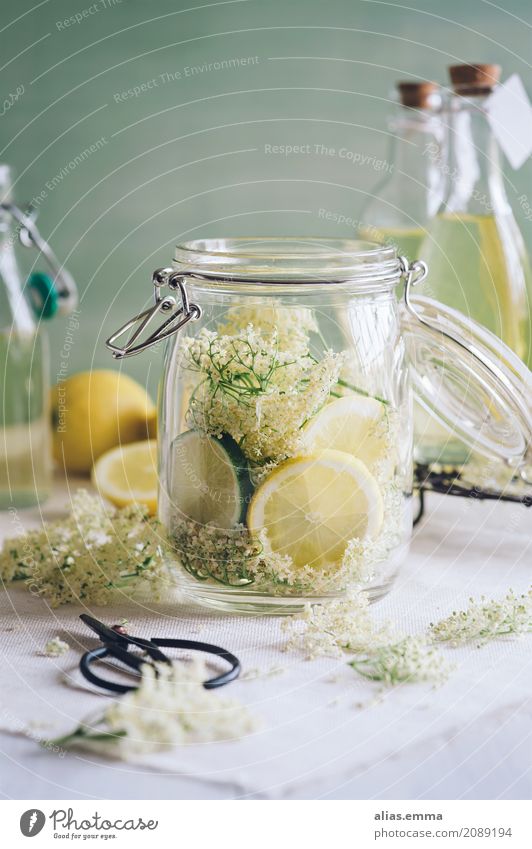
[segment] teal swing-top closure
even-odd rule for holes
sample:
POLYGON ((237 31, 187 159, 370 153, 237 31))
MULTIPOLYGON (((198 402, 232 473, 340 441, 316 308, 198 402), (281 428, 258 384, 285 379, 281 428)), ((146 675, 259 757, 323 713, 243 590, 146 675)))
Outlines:
POLYGON ((50 246, 41 236, 35 222, 35 213, 31 211, 24 211, 14 204, 10 203, 2 203, 0 208, 12 215, 18 225, 18 234, 20 243, 25 247, 35 247, 46 261, 52 274, 39 271, 30 274, 27 285, 30 303, 34 313, 38 319, 52 319, 56 314, 67 315, 77 306, 77 288, 73 278, 66 269, 59 262, 50 246))
POLYGON ((43 272, 34 272, 28 277, 27 286, 30 303, 34 313, 38 319, 51 319, 56 315, 59 309, 59 298, 58 291, 51 276, 43 272))

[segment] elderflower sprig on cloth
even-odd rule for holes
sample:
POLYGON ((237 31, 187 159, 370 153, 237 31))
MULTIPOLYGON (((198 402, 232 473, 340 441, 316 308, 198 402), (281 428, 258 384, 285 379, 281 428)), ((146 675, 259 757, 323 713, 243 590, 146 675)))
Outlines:
POLYGON ((195 659, 188 662, 180 662, 171 666, 160 664, 155 668, 147 664, 142 666, 142 677, 138 689, 125 694, 94 719, 82 722, 72 733, 44 744, 76 749, 90 750, 115 758, 127 760, 137 756, 161 751, 184 744, 219 741, 241 737, 253 731, 257 725, 246 708, 236 700, 221 697, 204 688, 202 682, 209 678, 204 659, 195 659))
POLYGON ((349 662, 350 666, 363 677, 391 685, 406 683, 431 681, 437 684, 446 680, 452 667, 430 641, 425 636, 406 636, 397 642, 369 648, 363 653, 358 655, 349 662))
POLYGON ((310 660, 323 655, 339 657, 347 654, 352 655, 349 665, 365 678, 391 685, 407 682, 432 681, 437 684, 445 680, 452 668, 438 650, 426 636, 410 636, 398 637, 389 626, 377 624, 372 615, 369 602, 365 592, 352 592, 346 599, 327 602, 307 606, 302 614, 283 623, 282 627, 290 633, 285 649, 300 651, 310 660))
POLYGON ((301 446, 300 431, 303 424, 329 399, 331 390, 337 383, 343 355, 326 351, 320 361, 311 356, 307 348, 281 346, 277 329, 267 334, 250 324, 233 336, 202 329, 197 337, 183 339, 184 368, 199 375, 199 379, 190 399, 187 415, 189 425, 214 436, 228 433, 235 439, 248 459, 258 464, 269 460, 280 461, 295 454, 301 446))
POLYGON ((167 583, 166 562, 163 535, 157 521, 149 517, 145 507, 134 505, 120 509, 106 508, 100 499, 80 489, 73 498, 71 515, 63 519, 47 523, 40 529, 6 540, 0 553, 0 576, 5 583, 15 580, 24 581, 32 593, 46 598, 52 607, 83 599, 99 605, 111 602, 115 588, 127 591, 135 589, 141 584, 150 588, 156 596, 167 583))
POLYGON ((341 657, 346 652, 354 652, 366 649, 368 645, 375 645, 386 641, 389 635, 386 629, 377 626, 371 614, 369 602, 366 594, 362 592, 354 592, 346 599, 314 604, 306 604, 302 613, 284 621, 280 627, 289 634, 285 649, 302 652, 307 659, 314 659, 321 656, 341 657))
POLYGON ((480 645, 490 640, 513 635, 518 636, 532 630, 532 586, 526 594, 516 595, 511 589, 502 600, 487 600, 483 595, 478 602, 471 598, 469 607, 465 610, 455 611, 448 617, 430 626, 433 639, 442 642, 447 642, 454 646, 476 641, 480 645))

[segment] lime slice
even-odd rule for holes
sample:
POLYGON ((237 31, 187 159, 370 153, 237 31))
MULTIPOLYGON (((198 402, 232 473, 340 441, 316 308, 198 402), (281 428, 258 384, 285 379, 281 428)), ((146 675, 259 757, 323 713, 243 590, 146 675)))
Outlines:
POLYGON ((312 453, 329 448, 347 453, 363 461, 372 472, 378 464, 385 460, 389 452, 387 414, 386 406, 375 398, 358 395, 350 395, 335 400, 326 405, 306 423, 301 432, 305 452, 312 453))
POLYGON ((155 513, 157 504, 157 486, 158 482, 157 465, 157 444, 155 440, 147 440, 116 447, 108 451, 98 458, 92 470, 92 480, 95 486, 102 495, 118 507, 122 507, 134 503, 141 503, 146 505, 151 513, 155 513))
POLYGON ((250 480, 247 462, 242 452, 234 440, 225 434, 222 439, 206 436, 190 429, 175 439, 172 446, 171 492, 173 505, 180 516, 201 524, 211 523, 217 527, 227 529, 243 521, 253 488, 250 480))
POLYGON ((278 466, 256 491, 251 501, 247 519, 249 530, 256 536, 265 528, 272 551, 290 556, 297 567, 308 565, 318 568, 326 565, 340 563, 348 543, 354 538, 372 537, 379 531, 383 520, 383 502, 378 485, 364 463, 349 454, 335 450, 325 450, 314 455, 291 459, 278 466))

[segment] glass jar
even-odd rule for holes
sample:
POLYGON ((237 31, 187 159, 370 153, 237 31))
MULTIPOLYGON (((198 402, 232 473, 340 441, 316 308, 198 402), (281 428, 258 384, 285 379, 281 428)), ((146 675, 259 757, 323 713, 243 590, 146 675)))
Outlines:
POLYGON ((344 240, 243 239, 197 241, 177 246, 173 267, 154 272, 155 303, 112 335, 106 344, 119 359, 168 338, 160 396, 159 423, 159 516, 175 552, 182 589, 198 602, 225 610, 259 612, 292 612, 305 602, 338 597, 363 585, 374 600, 389 589, 408 549, 412 525, 412 462, 413 418, 409 362, 414 364, 424 402, 429 408, 437 395, 435 414, 476 441, 482 431, 485 451, 523 468, 529 460, 530 424, 520 392, 527 374, 509 375, 509 367, 485 353, 484 340, 467 336, 476 329, 469 323, 454 336, 455 314, 427 299, 411 299, 409 288, 426 275, 426 265, 397 257, 395 247, 344 240), (467 395, 467 422, 460 383, 455 375, 460 368, 477 377, 478 408, 467 395), (156 314, 166 316, 161 326, 140 342, 156 314), (399 304, 395 289, 403 276, 406 280, 405 305, 399 304), (450 360, 448 378, 441 378, 441 364, 450 360), (507 436, 509 427, 517 429, 520 439, 507 436), (134 328, 132 335, 122 346, 118 340, 134 328), (498 429, 504 424, 504 441, 498 429))

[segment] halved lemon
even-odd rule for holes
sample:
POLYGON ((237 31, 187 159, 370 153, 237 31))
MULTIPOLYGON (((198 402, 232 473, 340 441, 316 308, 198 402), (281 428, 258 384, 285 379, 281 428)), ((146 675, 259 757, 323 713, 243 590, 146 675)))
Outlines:
POLYGON ((278 466, 256 491, 251 501, 247 518, 248 529, 257 536, 262 529, 266 529, 268 542, 273 552, 290 556, 296 566, 310 565, 317 568, 331 564, 339 564, 351 539, 373 537, 380 529, 383 519, 383 502, 378 484, 363 462, 346 453, 335 450, 325 450, 313 455, 291 459, 278 466))
POLYGON ((372 472, 377 463, 382 462, 389 452, 386 405, 374 398, 360 395, 351 395, 334 400, 326 405, 306 423, 301 432, 305 452, 312 453, 329 448, 347 453, 363 461, 372 472))
POLYGON ((120 446, 105 453, 96 461, 92 471, 92 480, 94 485, 102 495, 118 507, 122 507, 134 503, 141 503, 146 505, 152 514, 156 512, 158 475, 157 468, 157 440, 146 440, 120 446))

